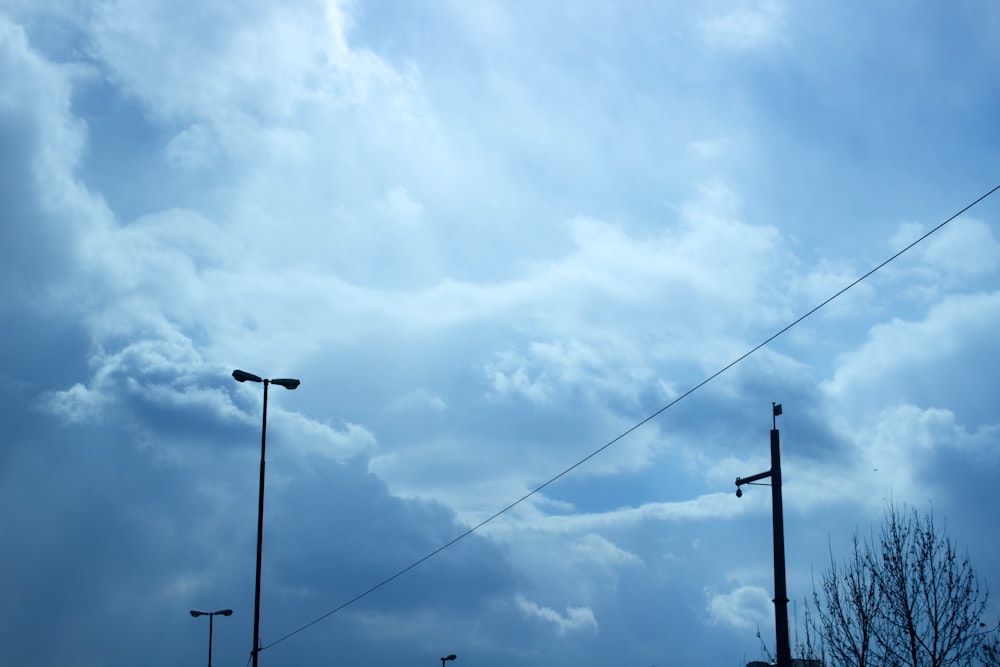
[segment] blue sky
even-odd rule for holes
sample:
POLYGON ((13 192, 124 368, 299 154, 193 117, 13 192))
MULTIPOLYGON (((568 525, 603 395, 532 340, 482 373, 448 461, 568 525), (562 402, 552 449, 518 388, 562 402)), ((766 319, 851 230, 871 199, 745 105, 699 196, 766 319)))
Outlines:
POLYGON ((983 2, 488 2, 219 2, 6 0, 0 7, 0 303, 5 333, 0 358, 4 435, 0 456, 0 663, 24 665, 194 664, 205 658, 207 627, 187 610, 233 608, 215 623, 214 663, 245 666, 251 649, 261 390, 232 381, 232 369, 303 380, 299 390, 270 392, 260 664, 428 665, 453 652, 463 666, 737 664, 760 657, 757 628, 770 645, 774 629, 769 492, 754 486, 737 501, 733 479, 767 469, 772 401, 780 402, 788 583, 795 621, 829 557, 845 555, 852 532, 877 525, 887 498, 935 513, 989 583, 1000 581, 994 495, 1000 460, 996 369, 1000 367, 1000 194, 988 198, 798 326, 493 522, 364 598, 289 636, 433 551, 576 463, 678 397, 1000 183, 1000 8, 983 2))

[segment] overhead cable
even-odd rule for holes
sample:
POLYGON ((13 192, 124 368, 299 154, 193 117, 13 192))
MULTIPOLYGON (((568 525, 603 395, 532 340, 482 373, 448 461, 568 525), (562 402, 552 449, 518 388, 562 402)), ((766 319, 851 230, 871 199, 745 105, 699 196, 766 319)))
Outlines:
POLYGON ((907 252, 980 203, 1000 189, 999 183, 988 191, 909 244, 766 339, 710 375, 669 402, 572 465, 453 539, 373 586, 326 613, 272 642, 260 648, 262 652, 290 638, 367 596, 435 556, 504 514, 582 465, 689 396, 775 340, 907 252))

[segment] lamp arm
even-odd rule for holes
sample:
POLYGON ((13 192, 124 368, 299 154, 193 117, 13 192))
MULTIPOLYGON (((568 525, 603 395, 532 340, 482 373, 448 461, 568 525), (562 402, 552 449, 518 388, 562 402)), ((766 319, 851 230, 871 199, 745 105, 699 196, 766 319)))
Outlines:
POLYGON ((768 470, 745 478, 737 477, 735 484, 739 486, 746 484, 752 483, 761 479, 767 478, 772 475, 772 471, 768 470))

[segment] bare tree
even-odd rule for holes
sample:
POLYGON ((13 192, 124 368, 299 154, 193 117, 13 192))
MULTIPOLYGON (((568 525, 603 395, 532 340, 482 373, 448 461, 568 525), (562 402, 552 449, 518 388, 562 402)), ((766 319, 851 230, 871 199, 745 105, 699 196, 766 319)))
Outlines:
MULTIPOLYGON (((804 600, 803 613, 803 622, 804 636, 801 642, 798 637, 798 620, 796 624, 796 643, 794 652, 798 655, 799 664, 812 665, 826 665, 826 660, 821 638, 817 631, 817 625, 813 618, 812 612, 808 600, 804 600)), ((793 658, 793 665, 797 662, 793 658)))
POLYGON ((823 641, 826 656, 831 667, 972 667, 995 664, 996 653, 987 649, 997 644, 996 629, 985 630, 981 618, 987 604, 988 592, 980 586, 967 554, 959 553, 952 541, 936 528, 932 514, 921 518, 915 510, 900 509, 890 505, 886 510, 879 539, 864 539, 854 534, 852 556, 839 567, 831 554, 831 568, 822 574, 821 591, 814 591, 814 602, 817 612, 817 630, 823 641))
POLYGON ((865 667, 881 667, 884 663, 877 659, 873 660, 872 650, 875 643, 874 634, 881 603, 881 591, 869 562, 868 556, 872 549, 870 541, 862 542, 856 533, 852 539, 852 556, 842 566, 838 566, 831 553, 831 567, 822 576, 822 595, 818 592, 813 592, 818 620, 818 631, 830 660, 833 665, 865 667))

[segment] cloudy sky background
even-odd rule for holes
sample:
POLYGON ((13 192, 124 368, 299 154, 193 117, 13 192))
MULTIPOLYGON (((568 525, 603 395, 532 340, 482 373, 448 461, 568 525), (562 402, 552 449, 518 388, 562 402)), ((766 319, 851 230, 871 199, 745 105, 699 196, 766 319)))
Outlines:
POLYGON ((737 501, 732 481, 767 469, 772 400, 779 402, 792 640, 800 640, 803 603, 831 554, 845 555, 852 532, 878 524, 886 498, 934 512, 994 589, 1000 581, 995 482, 999 469, 1000 194, 992 196, 790 331, 498 519, 366 597, 289 636, 453 539, 634 426, 1000 183, 1000 7, 985 2, 550 2, 266 1, 224 2, 2 0, 0 4, 0 391, 4 429, 0 458, 0 663, 14 665, 180 665, 204 661, 208 627, 188 609, 235 609, 215 623, 214 663, 245 666, 251 649, 261 387, 234 383, 232 369, 303 380, 300 389, 270 391, 260 664, 432 666, 450 652, 465 666, 737 664, 761 657, 757 629, 774 649, 769 489, 753 486, 737 501))

